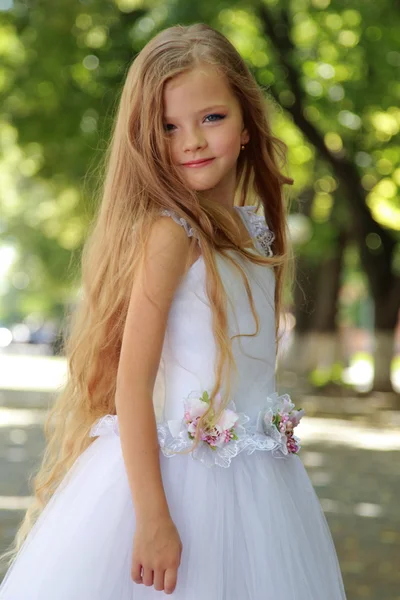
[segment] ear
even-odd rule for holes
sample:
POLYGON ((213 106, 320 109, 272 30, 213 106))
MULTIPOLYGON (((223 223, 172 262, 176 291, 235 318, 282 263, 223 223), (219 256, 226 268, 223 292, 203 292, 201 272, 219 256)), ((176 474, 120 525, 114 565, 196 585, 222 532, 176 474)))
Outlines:
POLYGON ((249 135, 248 130, 245 128, 242 129, 240 140, 241 138, 241 144, 246 144, 248 143, 250 138, 249 135))

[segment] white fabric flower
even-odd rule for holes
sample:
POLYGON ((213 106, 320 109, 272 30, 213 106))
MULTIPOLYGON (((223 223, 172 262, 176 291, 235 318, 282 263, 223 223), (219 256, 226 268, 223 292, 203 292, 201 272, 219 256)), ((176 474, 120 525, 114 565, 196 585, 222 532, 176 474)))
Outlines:
POLYGON ((207 410, 210 405, 199 398, 191 398, 185 401, 185 410, 189 415, 191 420, 195 419, 202 416, 207 410))
POLYGON ((217 425, 221 428, 221 431, 226 430, 228 430, 235 426, 239 418, 239 417, 237 413, 229 409, 225 409, 221 415, 221 416, 218 421, 217 425))

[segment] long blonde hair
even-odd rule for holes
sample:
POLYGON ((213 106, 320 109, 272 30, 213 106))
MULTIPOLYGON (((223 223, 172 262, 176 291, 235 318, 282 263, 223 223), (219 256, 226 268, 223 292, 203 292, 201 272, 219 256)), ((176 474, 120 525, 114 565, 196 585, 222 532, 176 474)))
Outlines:
MULTIPOLYGON (((105 180, 101 183, 99 209, 88 233, 82 256, 82 296, 72 317, 64 351, 68 366, 68 380, 50 412, 45 425, 47 444, 41 466, 34 480, 35 502, 27 511, 8 556, 15 556, 35 521, 76 459, 95 440, 88 435, 95 421, 106 414, 115 414, 116 376, 131 287, 138 266, 142 259, 151 226, 162 208, 171 209, 186 219, 198 233, 207 274, 206 288, 213 316, 213 327, 217 350, 214 387, 210 394, 210 409, 225 377, 227 384, 226 393, 220 406, 221 411, 229 400, 229 374, 234 362, 227 326, 226 295, 217 269, 215 254, 220 253, 240 271, 256 322, 259 331, 259 322, 245 271, 230 253, 232 249, 252 262, 272 266, 275 274, 275 313, 277 342, 284 286, 290 267, 286 212, 282 186, 293 181, 281 172, 284 162, 286 146, 271 133, 264 94, 233 45, 221 34, 204 23, 187 26, 173 26, 159 33, 141 51, 130 66, 122 92, 109 147, 105 156, 105 180), (262 208, 270 229, 274 232, 273 257, 255 255, 240 246, 240 232, 233 219, 216 204, 208 201, 186 186, 172 163, 163 123, 163 91, 165 82, 201 63, 213 64, 223 74, 240 104, 244 123, 248 130, 250 141, 238 158, 236 204, 252 203, 262 208)), ((189 266, 196 241, 192 238, 188 262, 189 266)))

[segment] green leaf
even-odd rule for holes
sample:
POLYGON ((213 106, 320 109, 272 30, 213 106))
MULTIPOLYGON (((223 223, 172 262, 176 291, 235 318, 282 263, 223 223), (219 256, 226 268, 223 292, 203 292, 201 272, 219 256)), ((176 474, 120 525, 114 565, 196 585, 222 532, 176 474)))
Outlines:
POLYGON ((209 395, 207 391, 204 391, 201 397, 202 400, 207 403, 210 403, 210 400, 209 395))

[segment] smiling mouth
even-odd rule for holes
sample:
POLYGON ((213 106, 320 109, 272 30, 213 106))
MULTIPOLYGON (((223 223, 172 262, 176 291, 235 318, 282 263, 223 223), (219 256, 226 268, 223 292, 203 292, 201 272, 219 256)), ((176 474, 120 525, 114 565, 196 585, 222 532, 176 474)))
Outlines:
POLYGON ((195 161, 190 161, 182 164, 182 166, 187 167, 195 168, 197 167, 201 167, 211 163, 214 159, 215 158, 211 158, 209 159, 203 159, 195 161))

